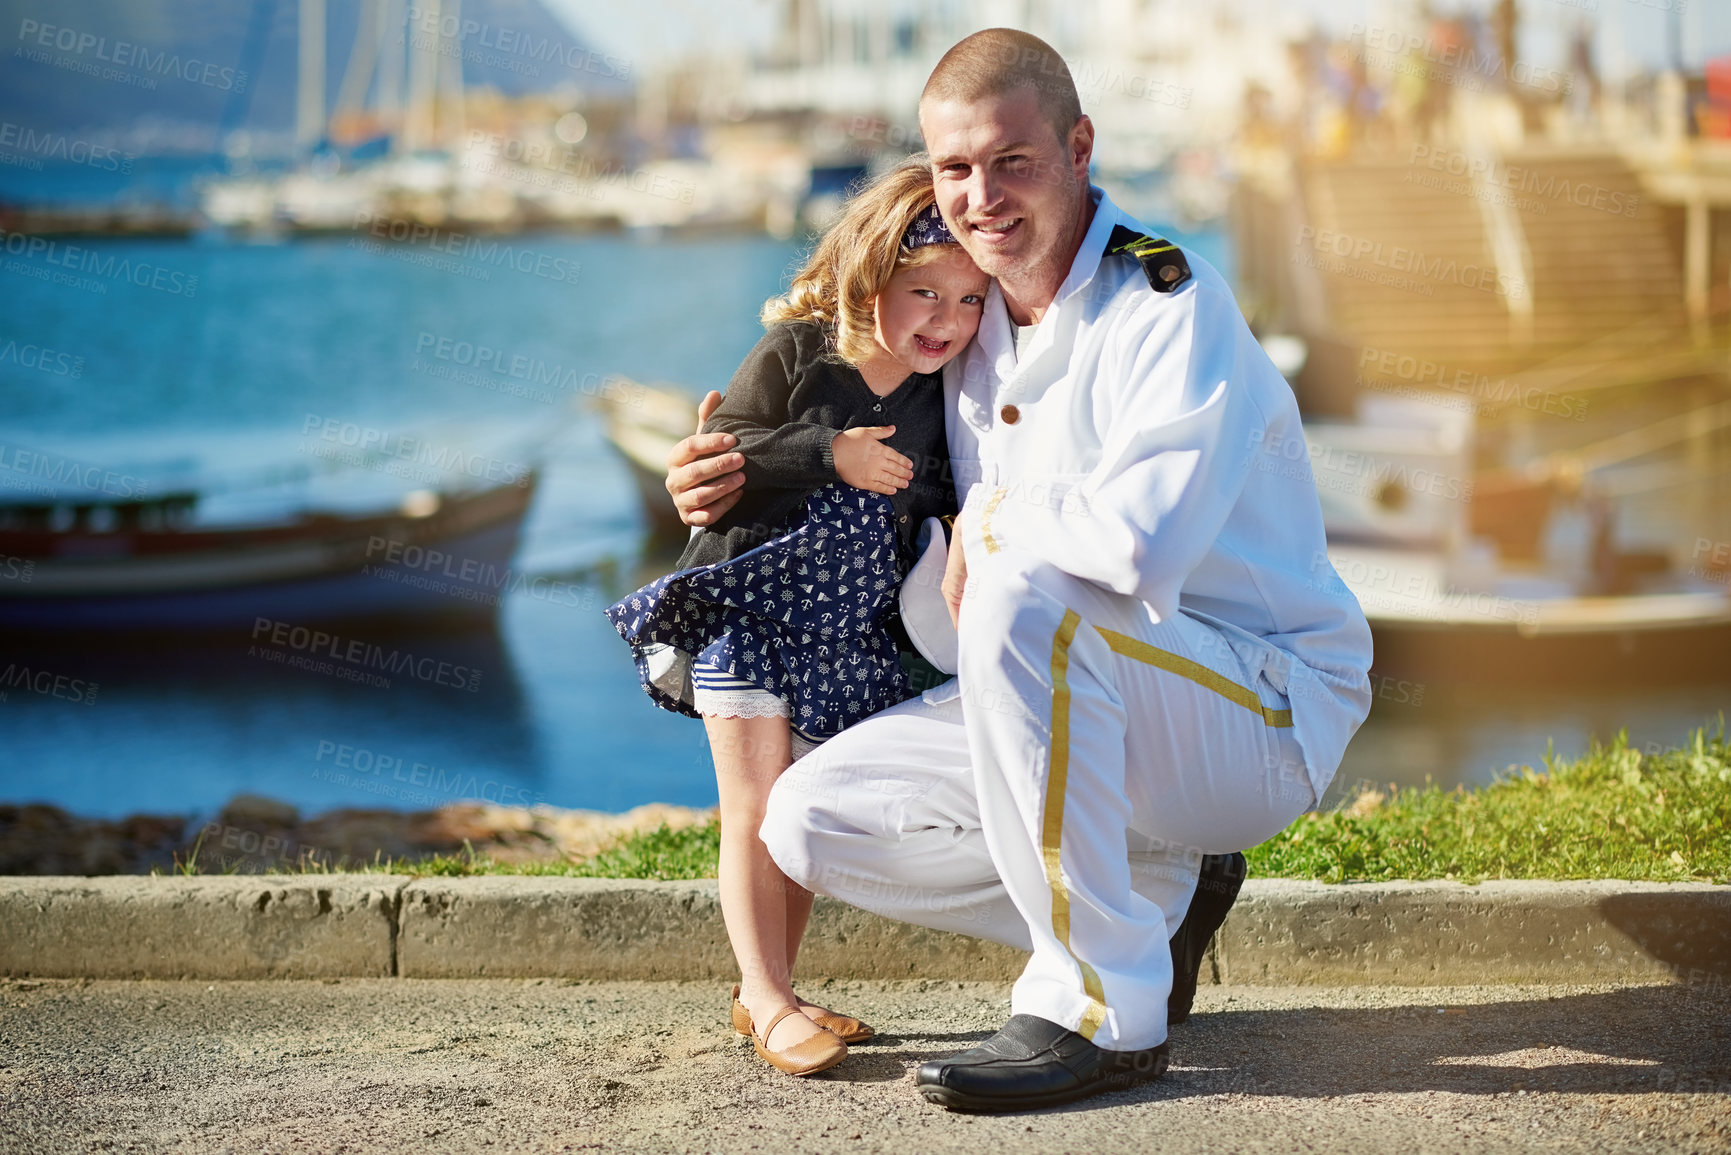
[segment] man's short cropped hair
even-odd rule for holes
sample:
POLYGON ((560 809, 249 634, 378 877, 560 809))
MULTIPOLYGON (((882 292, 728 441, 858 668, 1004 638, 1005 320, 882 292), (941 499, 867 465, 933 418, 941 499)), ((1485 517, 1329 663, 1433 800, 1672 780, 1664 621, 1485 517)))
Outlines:
POLYGON ((1003 95, 1028 85, 1036 89, 1040 109, 1052 125, 1060 142, 1067 142, 1070 132, 1082 114, 1078 93, 1066 63, 1056 50, 1038 37, 1016 29, 993 28, 974 33, 955 44, 938 62, 923 89, 921 100, 971 102, 1003 95))

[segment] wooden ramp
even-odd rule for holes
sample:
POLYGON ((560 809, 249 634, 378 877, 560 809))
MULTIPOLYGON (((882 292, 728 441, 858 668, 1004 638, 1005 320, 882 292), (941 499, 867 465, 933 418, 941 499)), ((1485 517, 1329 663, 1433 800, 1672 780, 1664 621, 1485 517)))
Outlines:
POLYGON ((1688 339, 1680 264, 1660 206, 1645 196, 1634 170, 1615 153, 1571 151, 1475 157, 1439 151, 1440 169, 1407 155, 1304 162, 1276 186, 1246 182, 1237 211, 1243 274, 1264 326, 1298 333, 1322 352, 1315 369, 1333 380, 1308 382, 1312 391, 1341 391, 1371 349, 1459 370, 1492 374, 1516 373, 1596 342, 1598 356, 1618 333, 1652 348, 1655 330, 1688 339), (1276 258, 1274 240, 1285 240, 1276 258))

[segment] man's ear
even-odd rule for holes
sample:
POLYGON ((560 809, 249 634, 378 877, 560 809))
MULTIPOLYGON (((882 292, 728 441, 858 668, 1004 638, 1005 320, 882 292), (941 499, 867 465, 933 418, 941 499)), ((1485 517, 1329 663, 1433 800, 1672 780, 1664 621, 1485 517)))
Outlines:
POLYGON ((1087 178, 1095 136, 1095 131, 1091 119, 1083 113, 1071 129, 1068 142, 1068 153, 1077 176, 1083 180, 1087 178))

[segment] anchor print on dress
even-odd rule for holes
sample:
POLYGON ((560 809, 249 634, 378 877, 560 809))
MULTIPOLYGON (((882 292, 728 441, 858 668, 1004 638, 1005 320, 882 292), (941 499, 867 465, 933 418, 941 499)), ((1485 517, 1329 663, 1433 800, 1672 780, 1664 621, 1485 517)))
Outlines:
POLYGON ((666 576, 609 608, 609 620, 634 649, 645 690, 661 705, 690 715, 692 709, 650 682, 645 649, 670 644, 795 702, 801 728, 816 736, 829 737, 843 726, 904 699, 910 692, 892 640, 879 622, 899 582, 893 505, 884 497, 836 484, 809 498, 802 520, 756 549, 725 562, 666 576))

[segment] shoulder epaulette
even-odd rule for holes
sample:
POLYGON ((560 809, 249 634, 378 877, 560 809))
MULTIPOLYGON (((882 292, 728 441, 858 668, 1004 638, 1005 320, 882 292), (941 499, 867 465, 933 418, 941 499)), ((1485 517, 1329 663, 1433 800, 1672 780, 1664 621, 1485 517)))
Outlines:
POLYGON ((1142 267, 1152 288, 1157 292, 1169 294, 1191 278, 1192 273, 1187 261, 1179 247, 1164 239, 1139 233, 1122 225, 1115 225, 1106 246, 1106 255, 1126 254, 1135 258, 1142 267))

